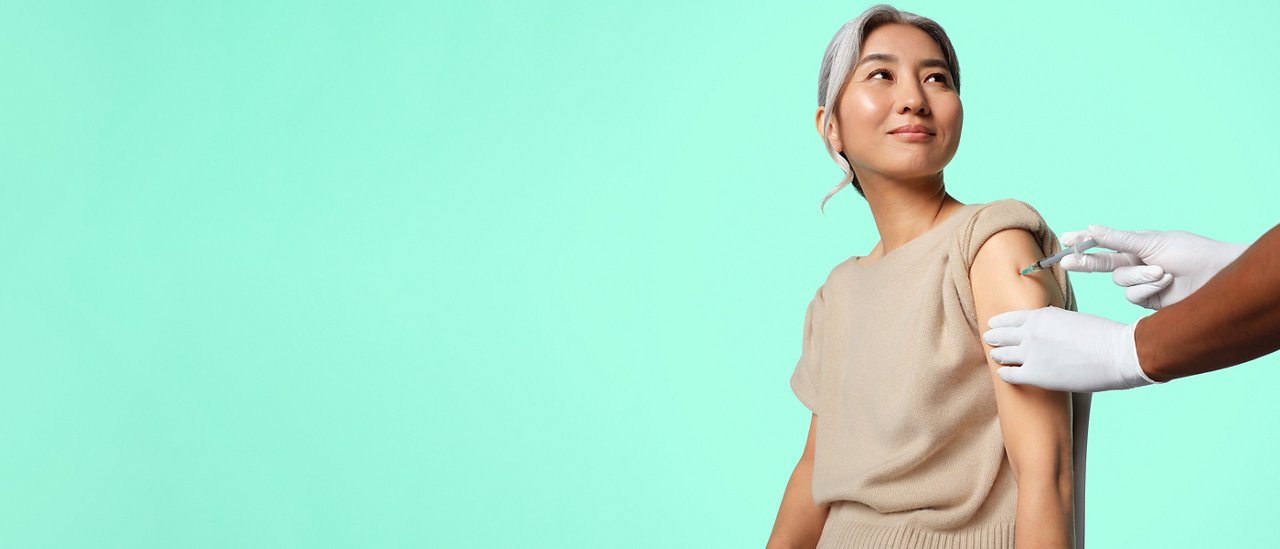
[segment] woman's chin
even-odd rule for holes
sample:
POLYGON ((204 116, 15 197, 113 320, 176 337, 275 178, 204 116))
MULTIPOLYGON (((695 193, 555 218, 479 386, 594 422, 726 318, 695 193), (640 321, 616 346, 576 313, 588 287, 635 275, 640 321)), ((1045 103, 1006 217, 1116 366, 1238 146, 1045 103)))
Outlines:
POLYGON ((887 169, 880 172, 885 178, 895 181, 905 181, 907 182, 925 180, 939 175, 945 165, 927 165, 921 166, 902 167, 895 169, 887 169))

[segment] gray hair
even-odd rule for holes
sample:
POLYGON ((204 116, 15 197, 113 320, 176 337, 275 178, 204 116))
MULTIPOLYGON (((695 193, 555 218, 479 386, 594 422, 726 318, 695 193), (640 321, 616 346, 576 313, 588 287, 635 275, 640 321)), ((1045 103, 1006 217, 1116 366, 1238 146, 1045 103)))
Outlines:
POLYGON ((958 62, 955 51, 948 36, 940 25, 931 19, 915 14, 902 11, 885 4, 879 4, 868 9, 856 18, 849 21, 838 30, 829 44, 823 57, 818 84, 818 106, 825 107, 820 127, 823 141, 830 156, 845 172, 844 178, 824 198, 820 207, 824 207, 827 200, 850 183, 861 195, 865 196, 848 160, 841 151, 836 151, 828 138, 826 129, 841 93, 850 77, 854 65, 860 56, 863 43, 870 32, 883 25, 894 23, 911 25, 920 29, 930 36, 939 46, 950 69, 954 88, 959 94, 960 78, 958 62))

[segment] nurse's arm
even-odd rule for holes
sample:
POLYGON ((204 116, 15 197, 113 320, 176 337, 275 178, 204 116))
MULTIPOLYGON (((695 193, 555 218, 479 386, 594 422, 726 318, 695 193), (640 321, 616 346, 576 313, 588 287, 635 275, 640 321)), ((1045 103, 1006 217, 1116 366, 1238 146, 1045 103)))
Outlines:
POLYGON ((1280 349, 1280 224, 1262 236, 1241 255, 1198 290, 1179 302, 1164 308, 1138 323, 1134 335, 1139 364, 1148 377, 1156 381, 1164 381, 1207 372, 1246 362, 1280 349))

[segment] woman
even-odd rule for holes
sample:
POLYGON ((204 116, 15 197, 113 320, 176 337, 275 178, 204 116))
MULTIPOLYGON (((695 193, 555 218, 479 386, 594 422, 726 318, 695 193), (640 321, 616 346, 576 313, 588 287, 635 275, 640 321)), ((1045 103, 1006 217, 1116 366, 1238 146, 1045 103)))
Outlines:
POLYGON ((826 50, 820 76, 817 128, 846 177, 826 198, 850 183, 867 200, 881 240, 866 256, 855 256, 835 266, 806 311, 803 349, 790 383, 796 395, 813 413, 806 447, 786 489, 769 547, 872 548, 1075 548, 1084 529, 1076 506, 1082 502, 1084 435, 1087 424, 1087 396, 1051 391, 1001 382, 981 336, 990 317, 1004 311, 1053 305, 1074 310, 1074 298, 1064 272, 1056 268, 1021 277, 1019 269, 1059 249, 1057 240, 1034 209, 1016 200, 964 205, 945 191, 942 171, 958 149, 962 120, 957 57, 944 30, 930 19, 877 5, 842 27, 826 50))

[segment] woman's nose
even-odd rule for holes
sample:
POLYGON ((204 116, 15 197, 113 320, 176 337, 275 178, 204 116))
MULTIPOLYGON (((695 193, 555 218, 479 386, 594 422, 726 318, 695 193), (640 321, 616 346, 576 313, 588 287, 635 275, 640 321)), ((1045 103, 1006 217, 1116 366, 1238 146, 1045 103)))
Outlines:
POLYGON ((924 98, 923 94, 919 93, 918 91, 912 90, 899 98, 899 105, 896 111, 900 114, 904 114, 913 113, 922 116, 927 116, 929 113, 928 105, 924 98))

